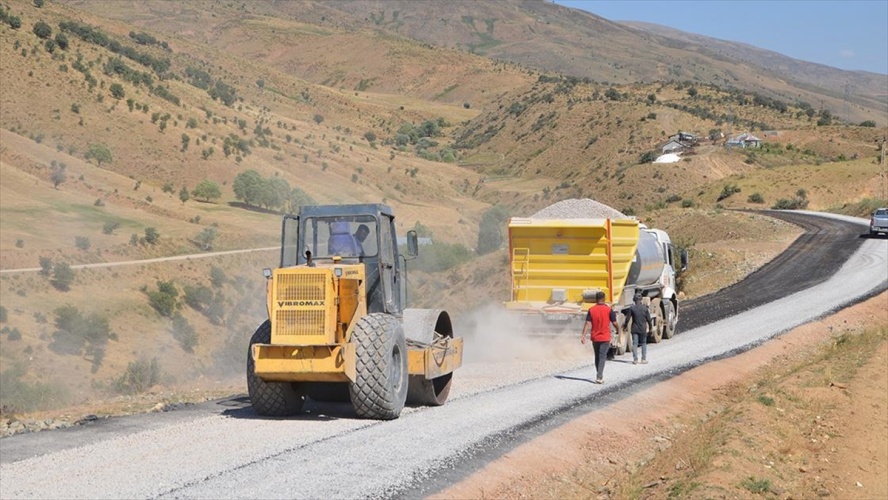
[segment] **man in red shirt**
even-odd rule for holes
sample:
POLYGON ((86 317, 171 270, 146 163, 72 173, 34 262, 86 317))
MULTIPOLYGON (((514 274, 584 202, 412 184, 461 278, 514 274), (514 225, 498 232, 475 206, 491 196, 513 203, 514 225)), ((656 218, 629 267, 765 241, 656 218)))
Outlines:
POLYGON ((584 325, 581 339, 581 343, 585 344, 587 333, 589 331, 593 347, 597 372, 596 384, 603 384, 603 374, 604 366, 608 351, 610 347, 611 334, 610 327, 612 324, 619 333, 619 327, 616 320, 616 314, 611 307, 605 304, 605 292, 599 291, 596 295, 596 305, 591 307, 588 312, 584 325))

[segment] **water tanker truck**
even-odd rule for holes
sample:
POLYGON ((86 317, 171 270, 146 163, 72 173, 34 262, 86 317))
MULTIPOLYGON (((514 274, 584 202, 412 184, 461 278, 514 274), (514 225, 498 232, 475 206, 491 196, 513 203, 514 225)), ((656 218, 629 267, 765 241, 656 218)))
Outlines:
MULTIPOLYGON (((596 292, 603 291, 622 322, 622 310, 632 304, 635 294, 641 294, 645 305, 649 308, 654 326, 648 338, 654 343, 673 336, 677 329, 679 302, 676 290, 676 269, 684 270, 687 266, 687 254, 682 252, 678 255, 667 233, 661 230, 647 228, 634 219, 627 218, 582 218, 560 219, 511 218, 508 226, 511 270, 511 299, 504 304, 508 310, 521 316, 524 323, 532 330, 546 333, 564 331, 579 335, 588 310, 595 302, 596 292)), ((612 348, 620 355, 631 349, 631 337, 625 328, 621 335, 612 335, 612 348)))

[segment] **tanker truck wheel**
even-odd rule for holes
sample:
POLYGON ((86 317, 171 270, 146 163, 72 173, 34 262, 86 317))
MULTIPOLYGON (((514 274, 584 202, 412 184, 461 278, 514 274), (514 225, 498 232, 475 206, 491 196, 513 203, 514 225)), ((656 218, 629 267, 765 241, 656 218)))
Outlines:
POLYGON ((253 344, 269 344, 271 339, 271 328, 270 321, 265 321, 257 330, 251 338, 247 356, 247 367, 246 374, 249 397, 253 408, 256 413, 263 416, 281 417, 293 415, 301 411, 305 398, 298 383, 289 382, 265 382, 255 374, 255 366, 251 350, 253 344))
POLYGON ((675 312, 675 308, 671 300, 667 300, 663 302, 663 338, 670 339, 674 336, 676 329, 676 322, 677 318, 675 312))
MULTIPOLYGON (((424 309, 404 309, 402 323, 405 333, 410 340, 426 344, 433 343, 436 333, 449 338, 453 338, 453 330, 449 315, 444 310, 424 309)), ((453 371, 430 380, 421 375, 413 375, 409 376, 407 404, 417 406, 442 406, 448 399, 452 383, 453 371)))
POLYGON ((388 314, 374 313, 361 318, 355 326, 351 341, 355 345, 356 361, 356 380, 349 384, 350 399, 358 416, 365 418, 387 420, 398 418, 406 400, 408 387, 407 347, 403 329, 396 318, 388 314))
POLYGON ((654 326, 654 327, 650 333, 648 339, 649 343, 660 343, 663 337, 664 321, 663 312, 661 306, 661 299, 655 299, 650 302, 649 309, 654 326))

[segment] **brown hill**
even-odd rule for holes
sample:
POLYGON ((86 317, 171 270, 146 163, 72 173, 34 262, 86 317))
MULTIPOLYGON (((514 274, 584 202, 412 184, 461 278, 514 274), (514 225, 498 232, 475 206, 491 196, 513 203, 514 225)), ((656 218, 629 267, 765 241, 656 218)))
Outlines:
MULTIPOLYGON (((199 34, 192 23, 182 28, 182 22, 200 19, 205 42, 220 47, 229 47, 240 54, 275 62, 313 81, 352 88, 360 87, 391 89, 401 74, 391 73, 389 64, 375 65, 379 52, 341 36, 342 30, 372 30, 382 39, 395 34, 443 47, 456 48, 502 61, 510 61, 534 68, 606 82, 629 83, 638 81, 687 80, 752 91, 790 102, 801 101, 820 103, 854 122, 872 119, 886 123, 888 84, 883 75, 845 71, 793 59, 742 44, 732 43, 649 25, 614 23, 589 13, 541 1, 435 2, 345 0, 318 2, 292 2, 224 7, 215 3, 191 3, 188 8, 164 6, 158 2, 136 7, 124 2, 107 14, 166 33, 199 34), (319 64, 313 49, 277 48, 273 51, 261 43, 270 29, 287 32, 292 46, 324 46, 333 50, 325 52, 325 61, 319 64), (845 107, 845 85, 855 90, 847 96, 852 106, 845 107), (341 62, 348 62, 349 71, 343 73, 341 62), (242 21, 230 22, 232 14, 242 21)), ((108 11, 100 2, 80 4, 84 9, 108 11)), ((417 82, 408 78, 404 87, 411 88, 417 82)), ((471 85, 469 80, 454 80, 461 85, 471 85)))
MULTIPOLYGON (((690 216, 701 223, 669 226, 675 240, 707 245, 708 269, 737 267, 736 272, 715 274, 735 279, 748 270, 734 265, 740 257, 756 262, 780 249, 772 241, 767 253, 750 240, 770 222, 733 216, 754 256, 737 254, 734 239, 706 228, 723 220, 715 200, 727 182, 741 189, 719 203, 728 207, 762 206, 745 200, 757 190, 768 204, 804 189, 811 208, 826 208, 879 195, 880 180, 875 147, 886 129, 834 125, 798 104, 712 85, 662 82, 615 85, 546 73, 394 34, 397 23, 357 19, 338 3, 229 4, 205 2, 115 2, 36 5, 17 0, 3 13, 20 18, 21 26, 0 25, 0 269, 132 260, 203 252, 207 233, 215 250, 277 246, 281 213, 307 203, 385 202, 395 209, 400 230, 416 227, 433 234, 436 254, 450 259, 444 270, 411 269, 411 295, 416 305, 444 307, 460 312, 507 294, 506 251, 479 256, 473 252, 482 215, 495 204, 522 216, 565 198, 589 197, 666 225, 690 216), (642 163, 679 129, 702 135, 754 131, 765 139, 764 149, 729 151, 718 141, 703 140, 676 165, 642 163), (236 178, 251 169, 266 179, 287 180, 291 200, 248 204, 232 189, 236 178), (214 181, 221 196, 198 202, 190 194, 200 181, 214 181), (41 21, 68 40, 65 47, 40 38, 33 28, 41 21), (149 243, 149 229, 160 235, 149 243)), ((4 313, 0 361, 3 385, 25 394, 56 394, 49 389, 67 387, 71 397, 40 403, 61 404, 92 395, 107 395, 136 360, 158 358, 160 370, 181 383, 215 379, 219 373, 242 373, 245 339, 265 316, 260 269, 275 266, 276 251, 76 272, 67 291, 60 288, 53 272, 0 275, 0 299, 4 313), (56 344, 66 306, 76 307, 93 327, 105 320, 113 338, 78 350, 56 344), (149 300, 162 284, 178 291, 177 307, 162 314, 149 300)), ((480 9, 471 19, 484 19, 503 3, 474 3, 480 9)), ((710 290, 721 281, 699 278, 693 291, 710 290)), ((404 27, 420 19, 405 8, 404 27)), ((383 19, 377 10, 372 19, 395 20, 389 6, 383 19)), ((525 4, 516 4, 513 16, 526 16, 525 4)))

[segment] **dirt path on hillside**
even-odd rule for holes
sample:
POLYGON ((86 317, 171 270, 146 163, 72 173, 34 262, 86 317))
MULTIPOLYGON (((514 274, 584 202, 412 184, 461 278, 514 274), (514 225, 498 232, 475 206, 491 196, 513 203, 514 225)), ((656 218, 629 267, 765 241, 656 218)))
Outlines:
MULTIPOLYGON (((823 343, 842 333, 856 333, 875 326, 888 327, 888 291, 822 320, 804 325, 741 355, 703 365, 624 399, 604 409, 590 413, 512 450, 459 483, 436 494, 433 498, 608 498, 642 466, 655 460, 690 423, 705 421, 724 411, 724 402, 718 397, 731 387, 745 388, 759 371, 768 366, 785 366, 816 355, 823 343)), ((843 498, 888 498, 888 422, 886 356, 885 341, 853 382, 816 388, 821 391, 846 391, 853 396, 850 405, 838 405, 843 416, 830 416, 829 430, 804 438, 810 441, 789 449, 786 453, 801 455, 800 462, 809 465, 797 467, 796 473, 811 476, 800 483, 807 487, 788 496, 834 495, 843 498), (816 443, 830 439, 831 432, 833 439, 828 446, 816 443)), ((653 490, 647 496, 663 497, 681 490, 657 488, 678 470, 692 466, 694 460, 676 462, 675 468, 651 483, 642 486, 653 490)), ((788 497, 783 487, 770 486, 770 493, 782 498, 788 497)), ((718 492, 717 497, 734 496, 735 491, 718 492)), ((728 475, 736 485, 747 478, 728 475)), ((761 470, 775 466, 764 461, 761 470)))
MULTIPOLYGON (((264 248, 259 248, 236 250, 189 254, 158 258, 113 262, 72 265, 69 267, 75 270, 97 268, 103 268, 130 265, 144 265, 163 262, 208 258, 236 254, 266 251, 279 251, 281 247, 266 247, 264 248)), ((24 268, 0 270, 0 274, 7 274, 31 272, 38 272, 43 269, 42 268, 24 268)))

